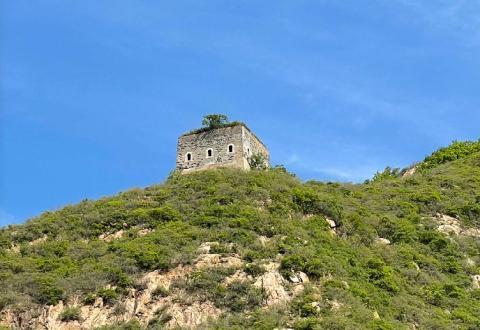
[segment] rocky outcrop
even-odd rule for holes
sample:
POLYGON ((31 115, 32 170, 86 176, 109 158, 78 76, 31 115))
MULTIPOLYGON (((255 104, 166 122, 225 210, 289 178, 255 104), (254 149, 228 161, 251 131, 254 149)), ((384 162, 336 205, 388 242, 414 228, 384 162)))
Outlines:
POLYGON ((216 267, 232 268, 236 270, 233 274, 224 279, 223 284, 228 285, 233 282, 240 281, 246 281, 265 292, 264 308, 290 301, 293 297, 303 291, 304 285, 309 281, 307 275, 301 272, 293 273, 287 280, 280 274, 278 262, 266 261, 262 265, 265 269, 264 273, 256 277, 249 275, 243 270, 245 265, 242 259, 236 254, 225 255, 209 253, 211 247, 219 244, 215 242, 205 242, 197 250, 201 252, 191 265, 180 265, 167 272, 152 271, 145 274, 140 278, 138 288, 131 288, 121 301, 114 304, 108 304, 98 297, 92 305, 84 305, 79 297, 73 297, 66 302, 62 302, 53 306, 45 306, 22 312, 15 312, 11 310, 4 310, 0 316, 0 325, 11 326, 17 328, 63 330, 91 329, 96 327, 130 321, 136 318, 143 326, 161 317, 163 325, 167 328, 181 327, 193 328, 212 319, 217 318, 224 312, 209 301, 192 297, 178 287, 171 288, 173 283, 187 278, 190 273, 197 270, 204 270, 216 267), (76 307, 80 311, 79 320, 67 322, 61 321, 61 314, 68 307, 76 307), (163 295, 159 295, 155 292, 159 287, 167 293, 163 295))
POLYGON ((441 213, 437 213, 435 218, 433 218, 438 225, 437 230, 447 235, 459 235, 471 237, 480 237, 480 229, 476 228, 463 228, 459 220, 455 218, 441 213))
POLYGON ((407 177, 411 176, 415 174, 417 170, 417 168, 418 167, 414 166, 409 168, 402 174, 402 177, 407 177))
POLYGON ((478 275, 473 275, 471 276, 472 280, 472 285, 473 289, 480 289, 480 274, 478 275))
POLYGON ((108 233, 102 234, 97 238, 106 242, 110 242, 116 239, 122 238, 124 234, 124 230, 120 230, 112 233, 108 233))
POLYGON ((271 262, 264 265, 266 272, 255 280, 254 286, 261 289, 265 292, 266 301, 265 302, 266 306, 269 306, 284 303, 289 301, 296 295, 303 291, 304 287, 304 283, 308 282, 308 276, 300 271, 298 274, 292 274, 292 278, 295 278, 292 284, 287 282, 279 272, 279 268, 280 264, 275 262, 271 262))
POLYGON ((27 243, 31 246, 33 246, 38 245, 44 242, 49 238, 47 237, 49 236, 45 235, 43 236, 27 243))
POLYGON ((374 242, 375 244, 380 245, 389 245, 391 243, 389 239, 383 238, 379 237, 374 240, 374 242))

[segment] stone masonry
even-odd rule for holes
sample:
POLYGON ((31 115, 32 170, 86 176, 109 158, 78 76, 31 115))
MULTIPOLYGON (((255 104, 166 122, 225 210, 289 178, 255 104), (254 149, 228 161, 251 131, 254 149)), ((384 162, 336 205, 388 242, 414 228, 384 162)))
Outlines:
POLYGON ((195 170, 206 169, 221 167, 232 167, 246 170, 250 170, 249 159, 254 154, 262 154, 269 166, 269 153, 265 145, 243 124, 240 124, 228 127, 222 127, 202 132, 183 135, 178 138, 177 151, 176 168, 183 173, 187 173, 195 170))

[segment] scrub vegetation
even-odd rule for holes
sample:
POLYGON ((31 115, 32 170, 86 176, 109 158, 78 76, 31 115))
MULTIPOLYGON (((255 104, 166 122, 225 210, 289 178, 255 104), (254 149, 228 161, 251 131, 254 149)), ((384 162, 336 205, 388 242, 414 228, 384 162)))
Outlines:
MULTIPOLYGON (((165 272, 179 265, 190 265, 198 254, 197 248, 204 242, 218 242, 217 253, 237 253, 245 262, 245 273, 257 276, 265 271, 260 264, 266 260, 279 260, 281 274, 287 279, 295 272, 304 272, 310 280, 304 291, 287 304, 262 309, 263 293, 259 289, 241 282, 219 285, 233 270, 196 272, 188 281, 174 283, 190 294, 202 296, 225 311, 220 318, 204 326, 216 329, 271 328, 320 329, 428 329, 480 329, 480 290, 472 285, 472 276, 480 273, 480 237, 464 235, 448 235, 439 231, 436 218, 440 214, 456 218, 464 228, 480 228, 480 142, 455 142, 449 147, 441 149, 417 165, 419 170, 411 176, 401 176, 402 171, 387 170, 364 184, 355 184, 311 181, 303 182, 281 167, 247 172, 230 169, 220 169, 197 172, 187 175, 172 173, 164 183, 143 189, 135 189, 95 201, 86 200, 53 212, 47 212, 21 225, 0 229, 0 310, 26 310, 38 305, 54 305, 74 295, 82 296, 85 306, 100 298, 107 304, 116 305, 130 288, 140 285, 138 279, 146 272, 156 270, 165 272), (111 240, 100 239, 120 231, 124 232, 122 236, 111 240), (260 245, 259 236, 269 239, 269 245, 260 245), (334 233, 326 219, 333 220, 336 225, 334 233), (378 238, 388 240, 388 244, 380 244, 378 238), (147 230, 145 235, 138 235, 139 230, 147 230)), ((69 308, 62 315, 62 320, 71 321, 81 318, 77 308, 69 308)), ((155 294, 159 299, 170 293, 160 286, 155 294)), ((123 328, 142 328, 133 321, 123 328)))

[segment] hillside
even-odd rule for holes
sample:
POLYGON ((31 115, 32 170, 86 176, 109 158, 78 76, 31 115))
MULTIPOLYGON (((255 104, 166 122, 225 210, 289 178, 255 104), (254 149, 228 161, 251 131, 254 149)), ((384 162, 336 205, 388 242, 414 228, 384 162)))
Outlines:
POLYGON ((317 329, 480 329, 480 142, 457 142, 432 154, 410 171, 386 169, 364 184, 303 182, 280 167, 265 171, 212 170, 183 175, 173 174, 162 184, 130 191, 95 201, 88 200, 53 212, 47 212, 21 225, 0 229, 0 327, 64 329, 96 328, 107 329, 154 329, 177 327, 219 329, 272 328, 317 329))

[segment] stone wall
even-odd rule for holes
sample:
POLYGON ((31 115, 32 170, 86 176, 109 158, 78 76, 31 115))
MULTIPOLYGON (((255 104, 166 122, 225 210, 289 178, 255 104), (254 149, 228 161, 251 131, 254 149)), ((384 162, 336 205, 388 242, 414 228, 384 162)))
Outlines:
POLYGON ((236 125, 236 126, 220 128, 194 134, 184 135, 178 139, 177 152, 176 168, 184 173, 196 170, 228 166, 247 170, 250 169, 248 161, 248 157, 257 153, 262 153, 268 161, 268 152, 266 148, 255 136, 249 129, 242 125, 236 125), (207 155, 210 148, 212 152, 212 156, 207 155), (233 146, 233 150, 231 153, 228 146, 233 146), (191 160, 187 159, 189 153, 191 160))
POLYGON ((247 128, 243 126, 243 143, 244 161, 249 168, 248 159, 253 155, 257 154, 261 154, 265 158, 267 167, 269 164, 269 154, 268 150, 264 144, 247 128))
POLYGON ((237 126, 220 128, 205 132, 181 136, 178 141, 177 150, 177 169, 187 172, 197 169, 210 168, 225 166, 244 168, 242 152, 242 126, 237 126), (212 156, 208 157, 207 153, 208 149, 212 149, 212 156), (191 153, 191 161, 187 160, 187 153, 191 153), (233 145, 233 152, 229 152, 229 145, 233 145))

